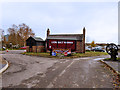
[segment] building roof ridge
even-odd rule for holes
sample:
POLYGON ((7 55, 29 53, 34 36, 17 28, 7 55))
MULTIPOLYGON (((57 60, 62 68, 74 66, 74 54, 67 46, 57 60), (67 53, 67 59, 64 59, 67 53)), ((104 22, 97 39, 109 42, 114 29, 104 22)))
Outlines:
POLYGON ((41 37, 31 36, 29 36, 35 39, 37 41, 44 41, 41 37))
POLYGON ((60 35, 58 36, 67 35, 65 36, 69 35, 74 36, 80 35, 84 35, 82 34, 51 34, 48 36, 56 36, 60 35))

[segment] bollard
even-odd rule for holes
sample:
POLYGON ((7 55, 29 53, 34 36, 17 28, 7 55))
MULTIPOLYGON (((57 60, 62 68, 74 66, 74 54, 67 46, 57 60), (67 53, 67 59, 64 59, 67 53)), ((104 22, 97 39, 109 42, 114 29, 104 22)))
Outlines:
POLYGON ((8 52, 8 49, 5 51, 8 52))
POLYGON ((24 50, 24 53, 26 53, 26 50, 24 50))

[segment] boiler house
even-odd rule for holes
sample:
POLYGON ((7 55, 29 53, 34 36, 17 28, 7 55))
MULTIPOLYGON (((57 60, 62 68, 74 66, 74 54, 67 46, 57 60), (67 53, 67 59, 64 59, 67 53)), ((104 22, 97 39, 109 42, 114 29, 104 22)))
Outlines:
POLYGON ((56 49, 69 49, 73 52, 81 53, 85 53, 85 28, 83 28, 83 34, 51 34, 49 29, 47 29, 47 33, 46 44, 46 51, 56 49))

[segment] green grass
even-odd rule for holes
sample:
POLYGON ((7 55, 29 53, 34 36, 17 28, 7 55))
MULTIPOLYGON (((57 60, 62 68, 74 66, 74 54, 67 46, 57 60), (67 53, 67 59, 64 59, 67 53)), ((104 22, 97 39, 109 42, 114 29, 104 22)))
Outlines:
POLYGON ((21 53, 24 55, 37 56, 43 57, 54 58, 60 58, 56 56, 51 56, 50 53, 46 52, 47 53, 37 53, 30 52, 26 53, 21 53))
POLYGON ((4 51, 5 50, 0 48, 0 51, 4 51))
POLYGON ((117 51, 120 52, 120 50, 117 51))
MULTIPOLYGON (((105 58, 107 59, 103 59, 106 61, 112 61, 111 58, 105 58)), ((120 60, 120 57, 118 57, 117 60, 120 60)))
MULTIPOLYGON (((8 50, 6 49, 11 50, 24 50, 26 49, 16 48, 7 48, 4 50, 8 50)), ((2 48, 2 50, 3 50, 3 49, 2 48)))
POLYGON ((77 53, 73 54, 73 56, 82 57, 87 57, 96 56, 105 55, 109 55, 107 53, 103 52, 95 52, 91 51, 89 52, 81 53, 77 53))
POLYGON ((12 48, 8 48, 8 50, 23 50, 25 49, 16 48, 10 49, 12 48))
MULTIPOLYGON (((72 58, 85 57, 97 56, 104 55, 109 55, 107 53, 103 52, 94 52, 90 51, 92 52, 80 53, 74 53, 70 56, 66 57, 66 56, 63 58, 72 58)), ((50 53, 36 53, 31 52, 27 53, 21 53, 25 55, 38 56, 44 57, 55 58, 59 58, 61 57, 54 56, 50 56, 50 53)))
POLYGON ((37 53, 30 52, 26 53, 21 53, 27 55, 40 56, 50 56, 50 54, 48 53, 37 53))

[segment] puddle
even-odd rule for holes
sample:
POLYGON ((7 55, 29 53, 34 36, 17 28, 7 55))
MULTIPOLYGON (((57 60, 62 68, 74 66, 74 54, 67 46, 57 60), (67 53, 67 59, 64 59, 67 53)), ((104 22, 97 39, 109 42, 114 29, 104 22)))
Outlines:
POLYGON ((80 60, 80 58, 75 58, 77 59, 72 59, 75 60, 80 60))
POLYGON ((95 58, 97 59, 92 59, 95 60, 101 60, 106 58, 95 58))
POLYGON ((83 59, 91 59, 89 57, 87 58, 80 58, 83 59))
POLYGON ((77 58, 72 60, 80 60, 85 59, 86 60, 91 58, 77 58))

